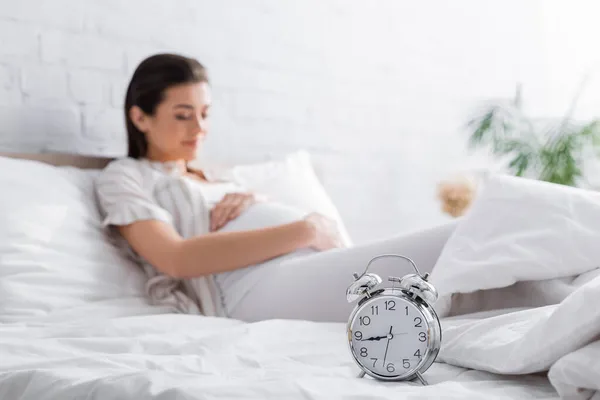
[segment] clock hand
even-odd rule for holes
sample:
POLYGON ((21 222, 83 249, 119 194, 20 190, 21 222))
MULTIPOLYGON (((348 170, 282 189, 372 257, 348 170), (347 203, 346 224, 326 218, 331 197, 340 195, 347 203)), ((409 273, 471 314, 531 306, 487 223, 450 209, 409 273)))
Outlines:
POLYGON ((388 335, 383 336, 371 337, 364 339, 360 340, 362 341, 378 341, 382 339, 384 339, 388 337, 388 335))
POLYGON ((388 336, 387 334, 388 340, 386 345, 386 349, 385 351, 383 363, 383 364, 385 368, 385 362, 387 355, 389 344, 390 341, 393 337, 392 332, 393 326, 390 326, 390 330, 388 336))

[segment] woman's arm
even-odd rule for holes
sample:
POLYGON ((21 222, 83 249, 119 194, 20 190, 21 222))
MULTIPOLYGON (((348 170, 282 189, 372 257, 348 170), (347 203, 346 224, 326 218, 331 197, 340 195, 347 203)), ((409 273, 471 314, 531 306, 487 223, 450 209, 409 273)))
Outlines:
POLYGON ((292 252, 298 249, 316 245, 320 247, 317 239, 323 240, 323 234, 319 235, 319 224, 307 219, 278 226, 239 232, 217 232, 186 239, 182 238, 170 224, 156 220, 143 220, 119 227, 120 232, 138 254, 163 273, 178 278, 189 278, 241 268, 292 252))
MULTIPOLYGON (((174 227, 171 214, 156 203, 144 188, 143 175, 138 161, 127 158, 110 163, 96 181, 98 199, 104 217, 103 224, 117 226, 134 251, 160 271, 173 277, 184 278, 194 277, 236 269, 251 265, 307 247, 323 250, 339 246, 340 238, 335 222, 318 214, 313 213, 299 221, 283 225, 260 229, 237 232, 213 232, 193 238, 182 238, 174 227)), ((221 207, 227 219, 234 215, 248 202, 225 202, 228 207, 221 207)))

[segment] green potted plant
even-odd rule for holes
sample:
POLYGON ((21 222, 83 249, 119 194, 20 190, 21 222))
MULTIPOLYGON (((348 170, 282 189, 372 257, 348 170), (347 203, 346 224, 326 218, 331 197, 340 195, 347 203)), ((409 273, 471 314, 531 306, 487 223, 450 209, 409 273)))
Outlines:
POLYGON ((469 145, 471 149, 481 147, 489 148, 494 155, 508 159, 507 171, 516 176, 527 177, 562 185, 579 186, 584 174, 583 161, 591 154, 598 155, 600 147, 600 119, 583 122, 575 121, 572 117, 580 91, 574 98, 568 111, 564 117, 550 121, 531 118, 523 111, 521 87, 519 84, 513 99, 491 103, 467 123, 469 134, 469 145))

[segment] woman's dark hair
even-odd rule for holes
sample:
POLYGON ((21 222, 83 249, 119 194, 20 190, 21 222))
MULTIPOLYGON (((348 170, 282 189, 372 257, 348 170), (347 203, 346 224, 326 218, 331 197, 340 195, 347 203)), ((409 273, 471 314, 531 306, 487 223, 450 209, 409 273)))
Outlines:
POLYGON ((128 156, 134 158, 145 157, 148 149, 148 144, 144 133, 137 129, 131 119, 129 114, 132 107, 137 106, 146 114, 153 115, 157 106, 163 101, 165 90, 175 85, 189 83, 208 82, 207 72, 203 65, 195 59, 175 54, 164 53, 151 56, 142 61, 134 72, 127 90, 125 100, 125 117, 128 136, 128 156))

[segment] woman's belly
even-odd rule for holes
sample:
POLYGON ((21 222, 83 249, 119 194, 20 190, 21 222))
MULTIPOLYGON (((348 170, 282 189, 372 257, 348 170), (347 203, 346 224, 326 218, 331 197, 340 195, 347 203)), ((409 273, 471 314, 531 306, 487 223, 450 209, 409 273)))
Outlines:
POLYGON ((223 232, 227 232, 249 230, 264 228, 289 223, 300 220, 306 215, 306 213, 293 207, 273 202, 260 202, 251 206, 237 218, 229 222, 218 231, 223 232))
MULTIPOLYGON (((247 292, 252 289, 256 281, 261 275, 258 270, 288 259, 307 255, 316 252, 316 250, 305 248, 266 261, 252 266, 214 275, 214 280, 223 301, 225 310, 232 310, 244 297, 247 292)), ((225 225, 219 232, 228 232, 250 230, 270 227, 289 223, 300 220, 305 216, 306 212, 282 204, 271 202, 262 202, 254 204, 238 217, 225 225)))

